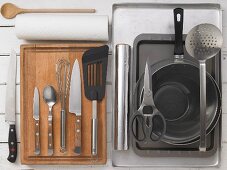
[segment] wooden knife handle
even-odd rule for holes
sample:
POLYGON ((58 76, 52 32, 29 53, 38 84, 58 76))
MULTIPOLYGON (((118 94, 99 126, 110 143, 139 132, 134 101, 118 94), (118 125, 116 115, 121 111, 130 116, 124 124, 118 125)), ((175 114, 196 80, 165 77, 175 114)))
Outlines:
POLYGON ((39 124, 39 120, 35 120, 35 152, 33 152, 37 155, 41 154, 40 153, 40 133, 39 124))
POLYGON ((53 155, 53 133, 52 130, 53 132, 52 125, 52 116, 48 116, 48 154, 49 156, 53 155))
POLYGON ((16 161, 17 153, 17 145, 16 130, 15 125, 10 125, 9 132, 8 142, 9 150, 9 154, 8 158, 7 158, 9 162, 14 163, 16 161))
POLYGON ((74 152, 78 155, 82 154, 81 153, 81 116, 76 116, 75 129, 75 145, 74 152))

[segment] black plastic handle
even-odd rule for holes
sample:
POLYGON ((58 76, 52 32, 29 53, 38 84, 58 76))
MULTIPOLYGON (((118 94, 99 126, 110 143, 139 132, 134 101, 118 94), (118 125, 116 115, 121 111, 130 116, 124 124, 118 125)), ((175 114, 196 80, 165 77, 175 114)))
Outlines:
POLYGON ((183 47, 183 42, 182 38, 183 34, 183 14, 184 12, 182 8, 175 8, 174 11, 174 19, 175 35, 175 40, 174 55, 182 55, 184 54, 183 47))
POLYGON ((162 114, 161 114, 155 110, 155 112, 151 111, 150 108, 148 111, 149 105, 145 110, 149 112, 146 112, 147 115, 144 114, 137 110, 130 118, 129 124, 130 124, 131 129, 131 133, 135 141, 140 142, 153 142, 161 140, 164 135, 165 135, 166 131, 166 123, 165 119, 162 114), (138 126, 142 130, 138 136, 138 131, 138 126), (136 125, 137 127, 137 128, 134 128, 136 125))
POLYGON ((9 155, 7 159, 9 162, 14 163, 16 161, 17 155, 17 145, 16 130, 15 125, 10 125, 9 132, 8 142, 9 150, 9 155))

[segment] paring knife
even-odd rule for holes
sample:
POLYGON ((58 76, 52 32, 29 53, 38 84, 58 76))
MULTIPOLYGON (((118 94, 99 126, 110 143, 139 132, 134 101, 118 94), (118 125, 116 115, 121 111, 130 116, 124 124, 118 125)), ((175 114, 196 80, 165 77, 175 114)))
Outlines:
POLYGON ((8 74, 8 78, 6 92, 6 97, 5 114, 5 121, 10 124, 9 131, 8 144, 9 148, 9 152, 8 161, 13 163, 16 161, 17 153, 17 143, 16 132, 15 123, 16 105, 16 82, 16 66, 17 68, 16 61, 16 52, 12 50, 11 52, 10 59, 8 74))
POLYGON ((35 121, 35 154, 38 155, 40 154, 40 137, 39 122, 39 92, 37 87, 36 86, 34 90, 33 105, 33 118, 35 121))
POLYGON ((75 130, 75 145, 74 152, 79 155, 80 153, 81 155, 81 80, 79 63, 77 59, 76 59, 73 66, 71 77, 70 87, 69 100, 69 111, 70 113, 74 113, 76 115, 75 130))

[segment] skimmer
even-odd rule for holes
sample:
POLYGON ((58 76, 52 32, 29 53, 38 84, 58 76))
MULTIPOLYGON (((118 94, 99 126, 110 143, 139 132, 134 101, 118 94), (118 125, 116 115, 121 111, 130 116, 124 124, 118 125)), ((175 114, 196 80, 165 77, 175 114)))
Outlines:
POLYGON ((202 24, 198 25, 191 29, 187 35, 185 42, 186 49, 188 53, 199 61, 200 77, 200 145, 199 147, 200 151, 206 151, 206 60, 207 60, 215 56, 220 50, 222 46, 223 42, 223 38, 220 30, 215 26, 214 25, 205 23, 206 24, 202 24))

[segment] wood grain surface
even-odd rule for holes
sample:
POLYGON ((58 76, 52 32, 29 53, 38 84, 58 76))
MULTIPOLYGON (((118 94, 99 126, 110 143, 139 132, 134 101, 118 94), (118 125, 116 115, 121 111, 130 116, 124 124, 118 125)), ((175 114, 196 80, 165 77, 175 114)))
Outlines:
MULTIPOLYGON (((91 170, 89 169, 98 170, 114 170, 116 169, 129 170, 130 168, 118 168, 112 166, 111 155, 112 146, 111 142, 111 131, 112 113, 111 82, 112 84, 111 74, 107 77, 109 80, 107 87, 107 113, 108 120, 107 124, 109 128, 107 133, 108 147, 108 160, 106 165, 92 165, 94 166, 86 165, 83 166, 79 165, 31 165, 21 165, 20 158, 19 154, 18 156, 17 162, 13 164, 7 161, 6 157, 8 156, 8 145, 7 141, 8 137, 8 125, 5 121, 5 96, 7 81, 7 75, 9 64, 9 56, 11 49, 15 49, 19 56, 20 49, 20 45, 26 43, 41 43, 37 41, 29 42, 15 38, 15 19, 8 20, 0 16, 0 79, 0 93, 2 97, 0 99, 0 133, 1 131, 0 140, 0 169, 3 170, 34 169, 45 170, 91 170)), ((0 6, 4 3, 8 2, 15 3, 19 6, 25 8, 69 8, 73 7, 94 8, 97 10, 96 15, 108 15, 111 23, 112 13, 112 3, 133 2, 138 2, 138 0, 101 0, 91 1, 93 0, 77 0, 79 1, 71 0, 58 0, 54 2, 49 0, 41 0, 37 1, 31 0, 0 0, 0 6)), ((172 167, 159 168, 155 167, 151 168, 132 168, 134 170, 152 169, 183 170, 209 170, 213 169, 218 170, 227 170, 227 132, 223 130, 222 141, 221 164, 219 168, 191 168, 180 167, 176 168, 172 167)), ((222 78, 223 82, 222 86, 223 96, 223 129, 227 128, 227 59, 227 40, 222 52, 222 78)), ((17 78, 17 91, 16 124, 18 141, 20 142, 20 104, 20 76, 18 73, 17 78)), ((195 3, 220 3, 223 11, 223 21, 227 21, 227 1, 223 0, 199 0, 195 3)), ((157 3, 155 2, 168 3, 191 3, 191 0, 180 1, 172 0, 145 0, 142 2, 157 3)), ((227 22, 223 22, 223 34, 225 41, 227 38, 227 22)), ((109 62, 108 69, 110 74, 111 72, 111 62, 109 62)), ((17 69, 20 70, 19 64, 21 60, 17 59, 18 63, 17 69)), ((123 159, 129 159, 127 156, 123 159)), ((19 142, 18 147, 21 145, 19 142)), ((17 151, 20 153, 20 149, 17 151)), ((109 56, 110 60, 111 56, 109 56)))
POLYGON ((94 164, 105 164, 107 159, 106 136, 106 97, 100 102, 98 102, 98 157, 91 157, 91 124, 92 102, 86 99, 83 86, 82 59, 83 53, 90 48, 102 45, 103 44, 35 44, 31 45, 21 45, 20 62, 20 76, 21 88, 20 86, 21 94, 20 99, 21 115, 20 119, 21 123, 21 164, 81 164, 85 165, 94 164), (81 74, 82 88, 82 119, 81 117, 82 129, 82 146, 81 155, 77 156, 74 152, 75 142, 75 123, 76 119, 74 114, 68 112, 68 97, 67 95, 66 112, 66 143, 67 153, 60 153, 60 108, 61 110, 55 71, 57 60, 63 58, 70 61, 70 71, 75 60, 77 58, 79 62, 81 74), (43 90, 46 85, 52 85, 55 89, 57 93, 57 102, 53 108, 53 125, 54 147, 54 152, 53 156, 48 156, 48 122, 47 118, 48 112, 48 107, 43 98, 43 90), (35 146, 35 122, 33 118, 33 102, 34 88, 38 87, 40 98, 40 141, 41 153, 38 157, 34 154, 35 146))

